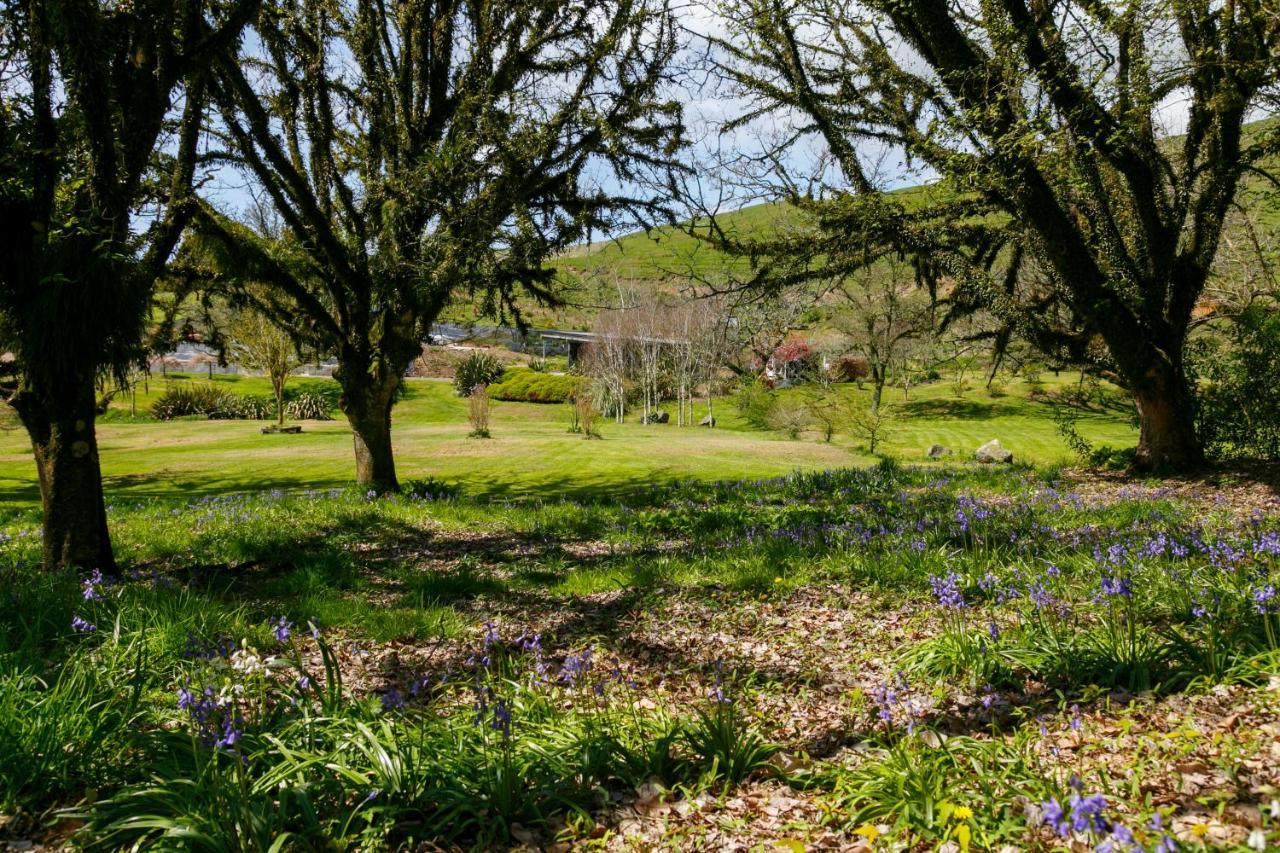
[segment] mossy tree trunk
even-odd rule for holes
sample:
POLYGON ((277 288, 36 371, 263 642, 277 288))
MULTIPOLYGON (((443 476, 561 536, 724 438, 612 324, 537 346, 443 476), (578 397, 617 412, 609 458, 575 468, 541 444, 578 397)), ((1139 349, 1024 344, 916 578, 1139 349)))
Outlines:
POLYGON ((370 488, 380 494, 397 492, 399 488, 391 440, 391 415, 401 380, 399 372, 372 372, 358 370, 350 371, 345 364, 335 375, 343 389, 339 406, 351 424, 356 466, 356 480, 359 485, 370 488))
POLYGON ((98 569, 108 574, 118 573, 110 542, 94 421, 96 403, 92 377, 80 379, 63 400, 42 399, 27 391, 18 393, 12 402, 32 441, 42 501, 43 565, 49 569, 74 567, 84 570, 98 569))

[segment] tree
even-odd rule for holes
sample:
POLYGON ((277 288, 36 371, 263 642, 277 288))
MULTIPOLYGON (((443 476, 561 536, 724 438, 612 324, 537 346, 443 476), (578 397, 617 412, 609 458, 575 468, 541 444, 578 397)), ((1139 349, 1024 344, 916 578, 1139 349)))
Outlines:
POLYGON ((769 362, 780 372, 783 382, 788 382, 793 378, 792 374, 802 372, 805 364, 810 359, 812 352, 807 341, 801 336, 791 333, 778 344, 770 355, 769 362))
POLYGON ((851 350, 865 359, 872 384, 871 409, 879 409, 890 371, 900 366, 908 342, 932 335, 935 329, 932 304, 898 258, 890 257, 843 282, 837 290, 844 298, 833 314, 833 325, 846 335, 851 350))
POLYGON ((129 370, 144 359, 141 344, 155 281, 176 245, 190 213, 208 64, 234 42, 255 4, 220 0, 142 0, 108 5, 92 0, 6 2, 0 12, 0 225, 6 240, 0 259, 0 338, 15 358, 4 376, 7 396, 32 440, 43 506, 43 560, 46 567, 74 566, 114 572, 94 423, 97 382, 110 374, 123 383, 129 370))
MULTIPOLYGON (((791 197, 819 222, 813 233, 780 246, 823 275, 905 250, 932 283, 947 282, 956 307, 980 307, 1054 358, 1103 372, 1128 389, 1138 407, 1141 435, 1135 463, 1145 469, 1184 468, 1202 459, 1184 353, 1189 324, 1214 260, 1224 221, 1244 174, 1261 170, 1267 157, 1280 149, 1280 124, 1247 130, 1244 119, 1274 94, 1280 74, 1280 17, 1261 0, 1213 4, 1207 0, 1062 0, 1006 0, 966 7, 939 0, 740 0, 730 6, 731 36, 715 40, 719 69, 753 104, 734 127, 770 115, 788 120, 787 144, 820 137, 844 179, 822 201, 792 186, 791 197), (926 166, 942 178, 936 187, 908 198, 880 193, 869 165, 878 145, 926 166), (1185 103, 1185 130, 1178 138, 1160 132, 1161 111, 1171 102, 1185 103)), ((777 253, 739 245, 752 257, 777 253)))
POLYGON ((230 351, 236 362, 243 366, 267 376, 271 382, 276 403, 278 426, 284 426, 285 414, 284 392, 288 376, 305 362, 291 335, 260 312, 252 309, 243 309, 236 312, 232 319, 228 335, 230 351))
POLYGON ((667 331, 670 360, 677 398, 677 424, 683 426, 694 424, 694 396, 699 385, 706 385, 708 417, 713 417, 714 381, 725 357, 726 325, 720 300, 713 297, 694 297, 670 308, 667 331))
POLYGON ((514 297, 521 289, 544 301, 554 301, 554 271, 544 263, 558 251, 627 220, 650 220, 666 211, 644 191, 606 191, 605 186, 639 187, 664 175, 682 139, 679 106, 661 94, 668 61, 677 47, 672 17, 659 0, 593 0, 572 4, 549 0, 498 3, 443 0, 359 0, 335 6, 321 0, 282 0, 266 4, 241 55, 215 64, 212 90, 234 163, 271 199, 306 264, 300 273, 207 203, 200 224, 205 234, 254 257, 266 280, 295 303, 317 348, 337 354, 342 409, 354 429, 357 481, 383 492, 398 489, 391 443, 391 413, 404 372, 419 354, 431 324, 455 292, 479 293, 490 312, 518 314, 514 297))

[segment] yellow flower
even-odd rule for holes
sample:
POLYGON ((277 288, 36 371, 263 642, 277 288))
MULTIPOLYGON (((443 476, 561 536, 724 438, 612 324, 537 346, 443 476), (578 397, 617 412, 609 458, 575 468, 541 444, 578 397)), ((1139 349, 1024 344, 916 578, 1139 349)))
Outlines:
POLYGON ((973 819, 974 813, 970 807, 961 805, 956 807, 952 815, 953 819, 959 821, 963 821, 973 819))
POLYGON ((874 842, 879 836, 879 831, 874 825, 868 824, 864 824, 855 830, 855 834, 862 836, 870 842, 874 842))
POLYGON ((783 578, 781 576, 777 576, 773 579, 775 584, 780 584, 784 582, 783 578))
POLYGON ((1207 823, 1196 823, 1191 827, 1191 831, 1196 837, 1203 838, 1208 833, 1209 827, 1207 823))

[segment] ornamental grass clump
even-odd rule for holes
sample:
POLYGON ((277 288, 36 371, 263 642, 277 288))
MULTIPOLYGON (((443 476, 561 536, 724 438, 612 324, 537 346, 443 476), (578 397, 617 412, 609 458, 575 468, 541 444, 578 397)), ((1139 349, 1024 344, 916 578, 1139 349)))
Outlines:
POLYGON ((468 417, 471 429, 468 437, 485 439, 490 438, 490 400, 485 386, 477 385, 471 391, 468 401, 468 417))

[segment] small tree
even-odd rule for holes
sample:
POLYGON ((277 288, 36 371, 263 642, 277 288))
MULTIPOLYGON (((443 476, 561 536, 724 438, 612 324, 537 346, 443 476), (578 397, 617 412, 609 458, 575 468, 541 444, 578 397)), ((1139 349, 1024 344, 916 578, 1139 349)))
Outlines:
POLYGON ((854 436, 862 439, 866 442, 869 454, 875 455, 879 446, 884 439, 892 421, 892 417, 889 407, 884 405, 876 406, 869 401, 858 399, 850 399, 844 411, 846 415, 845 426, 854 436))
POLYGON ((845 427, 849 416, 849 402, 847 396, 832 387, 813 390, 806 395, 806 405, 811 418, 822 434, 824 442, 831 442, 835 434, 845 427))
POLYGON ((229 332, 229 350, 238 364, 264 375, 270 380, 276 403, 277 425, 283 426, 285 418, 284 392, 288 376, 305 362, 288 333, 281 329, 261 313, 250 309, 236 311, 229 332))
POLYGON ((865 360, 872 387, 871 406, 878 409, 882 401, 884 389, 890 378, 890 371, 897 365, 905 349, 912 341, 932 334, 935 328, 931 300, 915 283, 907 265, 890 256, 843 283, 838 291, 844 298, 833 319, 834 325, 848 337, 850 348, 865 360))
POLYGON ((570 395, 567 401, 568 405, 570 421, 568 432, 572 434, 582 434, 582 426, 579 408, 579 398, 584 394, 580 390, 570 395))

